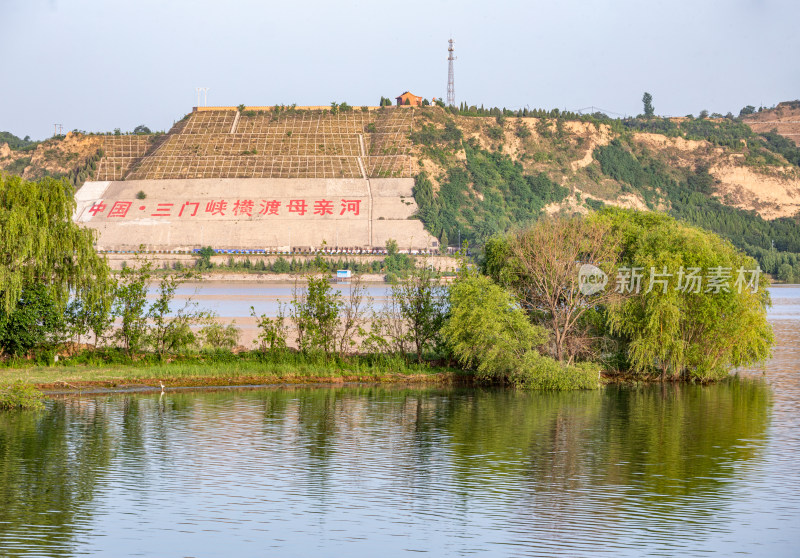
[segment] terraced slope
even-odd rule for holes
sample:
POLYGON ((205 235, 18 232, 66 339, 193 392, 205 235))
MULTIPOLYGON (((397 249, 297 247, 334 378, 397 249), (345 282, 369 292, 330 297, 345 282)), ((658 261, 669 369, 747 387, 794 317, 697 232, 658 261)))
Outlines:
POLYGON ((113 179, 137 180, 232 178, 410 178, 411 174, 409 134, 413 131, 414 111, 402 108, 339 111, 296 109, 263 111, 227 109, 196 110, 175 126, 161 143, 149 150, 139 150, 138 157, 131 162, 125 155, 108 155, 109 161, 103 168, 118 171, 128 168, 121 176, 114 171, 113 179))

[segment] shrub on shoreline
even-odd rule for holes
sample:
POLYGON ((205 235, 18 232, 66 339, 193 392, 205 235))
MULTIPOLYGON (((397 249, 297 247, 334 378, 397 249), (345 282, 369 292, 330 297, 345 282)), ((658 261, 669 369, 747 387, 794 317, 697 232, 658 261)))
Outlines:
POLYGON ((40 410, 44 408, 43 400, 43 394, 33 386, 20 381, 14 383, 0 388, 0 410, 40 410))

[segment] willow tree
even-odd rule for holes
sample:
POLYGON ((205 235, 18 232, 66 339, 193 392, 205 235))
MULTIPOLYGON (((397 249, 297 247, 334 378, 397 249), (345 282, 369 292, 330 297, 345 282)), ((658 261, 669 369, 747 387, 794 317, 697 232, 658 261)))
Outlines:
POLYGON ((15 310, 24 291, 35 286, 45 285, 62 309, 71 297, 91 304, 97 299, 107 295, 110 275, 106 261, 98 255, 93 246, 93 232, 74 223, 72 217, 76 206, 72 187, 63 181, 45 177, 36 183, 14 176, 0 176, 0 325, 15 310))
POLYGON ((545 219, 505 239, 499 238, 487 243, 483 271, 514 292, 532 320, 550 329, 553 356, 562 361, 615 357, 616 365, 642 376, 705 381, 725 377, 732 368, 756 363, 769 357, 773 335, 765 313, 770 302, 767 280, 761 276, 757 262, 714 233, 679 222, 666 214, 616 209, 608 209, 588 217, 556 217, 545 219))
POLYGON ((769 356, 773 338, 772 330, 766 318, 766 309, 770 303, 767 280, 761 276, 757 262, 714 233, 682 223, 664 214, 610 209, 588 218, 589 223, 607 230, 607 239, 619 246, 618 273, 609 286, 622 291, 622 296, 607 306, 607 323, 610 333, 624 340, 626 359, 632 372, 644 374, 658 373, 663 379, 676 378, 705 381, 725 377, 732 367, 754 364, 769 356))

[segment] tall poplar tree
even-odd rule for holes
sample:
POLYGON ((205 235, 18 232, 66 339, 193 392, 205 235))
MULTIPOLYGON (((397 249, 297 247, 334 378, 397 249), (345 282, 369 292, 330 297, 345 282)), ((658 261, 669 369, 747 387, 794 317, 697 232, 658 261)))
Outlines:
POLYGON ((642 98, 644 114, 645 118, 650 118, 654 116, 654 108, 652 104, 653 98, 651 94, 645 91, 642 98))

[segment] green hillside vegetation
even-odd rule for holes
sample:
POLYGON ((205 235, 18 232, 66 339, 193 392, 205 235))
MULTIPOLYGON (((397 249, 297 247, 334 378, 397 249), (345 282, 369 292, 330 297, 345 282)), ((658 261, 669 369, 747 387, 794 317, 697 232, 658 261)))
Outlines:
POLYGON ((11 150, 18 151, 30 151, 36 148, 36 147, 40 142, 30 140, 29 135, 22 139, 7 131, 2 131, 0 134, 0 145, 7 142, 11 150))
POLYGON ((465 168, 453 167, 448 169, 446 177, 440 184, 438 195, 434 196, 432 183, 424 172, 419 174, 415 180, 414 194, 420 209, 419 214, 430 232, 440 238, 456 239, 461 230, 465 239, 482 243, 495 234, 506 231, 514 224, 521 224, 535 219, 547 204, 561 201, 569 193, 568 189, 555 183, 543 173, 533 175, 525 174, 521 164, 498 152, 491 152, 481 149, 472 141, 462 144, 466 155, 465 168))
POLYGON ((784 265, 791 266, 791 274, 787 273, 785 266, 779 280, 800 281, 800 218, 781 218, 770 221, 765 220, 753 211, 747 211, 727 206, 712 196, 714 180, 706 167, 700 167, 692 172, 686 172, 684 180, 676 180, 670 176, 670 170, 651 156, 642 153, 637 159, 619 140, 614 140, 610 145, 596 148, 594 155, 604 174, 621 182, 625 187, 638 192, 649 202, 665 200, 669 203, 669 213, 677 218, 713 231, 728 239, 736 246, 757 260, 764 271, 777 276, 784 265))

